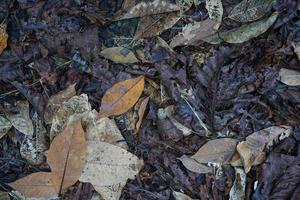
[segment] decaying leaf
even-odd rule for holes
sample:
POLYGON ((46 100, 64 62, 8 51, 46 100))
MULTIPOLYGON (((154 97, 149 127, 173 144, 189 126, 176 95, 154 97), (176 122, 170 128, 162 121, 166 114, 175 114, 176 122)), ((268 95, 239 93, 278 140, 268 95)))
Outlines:
POLYGON ((83 130, 81 125, 81 121, 79 120, 75 123, 70 126, 66 127, 64 131, 53 140, 49 149, 48 153, 47 160, 51 168, 51 172, 42 172, 34 173, 9 184, 12 187, 23 194, 28 197, 49 197, 58 196, 64 190, 75 183, 79 178, 83 169, 85 162, 86 144, 83 130))
POLYGON ((257 20, 264 16, 267 12, 268 10, 276 0, 244 0, 242 1, 234 7, 228 16, 230 18, 240 22, 249 22, 257 20))
POLYGON ((126 64, 130 64, 139 62, 139 61, 136 57, 134 53, 130 50, 124 47, 110 47, 112 48, 107 48, 101 51, 100 54, 102 56, 117 63, 126 64))
POLYGON ((182 157, 178 158, 187 169, 193 172, 198 173, 210 173, 212 172, 212 168, 211 167, 204 164, 198 162, 194 159, 187 157, 189 156, 183 155, 182 157))
POLYGON ((180 192, 174 191, 172 191, 172 194, 175 199, 176 200, 194 200, 192 198, 185 194, 180 192))
POLYGON ((7 133, 12 126, 12 125, 9 120, 8 120, 5 118, 1 116, 0 117, 0 139, 7 133))
POLYGON ((0 191, 0 199, 3 200, 10 200, 10 198, 8 194, 8 193, 0 191))
POLYGON ((270 149, 274 144, 275 143, 277 143, 290 135, 292 131, 292 127, 288 126, 273 126, 253 133, 247 137, 245 141, 240 142, 237 146, 237 151, 240 155, 242 159, 244 167, 246 173, 248 173, 253 165, 257 165, 261 163, 265 160, 265 155, 267 154, 263 151, 266 149, 270 149))
POLYGON ((279 74, 279 80, 285 84, 291 86, 299 86, 300 84, 300 71, 293 70, 284 68, 281 68, 279 74))
POLYGON ((87 141, 87 151, 86 164, 82 174, 79 180, 83 182, 88 182, 92 184, 96 190, 101 194, 105 193, 107 195, 109 192, 112 196, 106 199, 118 199, 118 194, 121 190, 116 188, 123 188, 119 187, 126 183, 127 179, 133 179, 143 165, 143 161, 138 159, 135 155, 130 153, 124 149, 111 144, 97 141, 87 141))
POLYGON ((299 61, 300 59, 300 42, 292 42, 292 45, 294 49, 294 51, 296 54, 298 58, 299 61))
POLYGON ((101 101, 101 105, 99 113, 100 118, 101 117, 108 117, 114 115, 120 115, 126 112, 137 102, 143 91, 144 87, 144 76, 139 76, 139 77, 132 79, 130 79, 116 83, 113 87, 106 91, 106 92, 101 101))
POLYGON ((228 158, 235 150, 238 140, 230 138, 220 138, 222 139, 217 139, 209 141, 200 148, 197 152, 197 153, 190 157, 200 163, 210 163, 208 162, 224 164, 228 161, 229 161, 230 157, 228 158))
POLYGON ((278 16, 278 12, 274 12, 270 17, 263 19, 259 21, 253 22, 249 24, 245 24, 237 28, 227 31, 219 33, 217 33, 211 36, 204 38, 203 40, 212 44, 218 44, 222 42, 235 43, 242 43, 247 41, 262 34, 268 30, 273 24, 276 20, 278 16))
POLYGON ((7 46, 8 35, 6 31, 7 26, 5 22, 2 22, 0 25, 0 55, 7 46))
POLYGON ((145 111, 147 107, 149 101, 149 97, 145 98, 141 103, 138 111, 138 120, 135 126, 135 133, 137 133, 139 131, 143 118, 145 111))
POLYGON ((34 130, 32 122, 29 115, 29 103, 26 101, 18 101, 16 106, 17 106, 19 113, 15 114, 11 113, 7 113, 6 115, 8 120, 10 121, 14 128, 15 128, 22 133, 28 136, 32 136, 34 132, 34 130))
POLYGON ((53 114, 58 111, 58 110, 62 105, 63 103, 67 101, 71 98, 76 95, 75 84, 72 84, 64 90, 63 90, 52 96, 50 98, 47 104, 44 116, 46 123, 51 123, 53 114))
POLYGON ((150 1, 143 1, 137 4, 132 6, 130 3, 124 3, 125 5, 121 11, 117 15, 115 18, 116 20, 133 18, 136 17, 140 17, 170 12, 179 11, 180 7, 175 4, 173 4, 166 0, 154 0, 150 1))
POLYGON ((201 5, 199 4, 206 1, 204 0, 176 0, 177 5, 180 7, 182 13, 183 12, 184 12, 190 9, 193 4, 196 6, 201 5))
POLYGON ((180 19, 180 15, 179 12, 171 12, 169 13, 164 13, 156 15, 147 16, 141 17, 137 28, 135 34, 134 38, 135 40, 143 38, 147 38, 152 37, 158 35, 164 31, 165 30, 170 28, 180 19))
POLYGON ((183 27, 182 31, 173 38, 170 44, 171 47, 173 48, 177 46, 184 45, 195 45, 202 39, 206 37, 215 33, 214 27, 216 23, 217 22, 213 19, 207 19, 203 21, 190 23, 183 27))
POLYGON ((229 198, 229 200, 241 200, 245 199, 246 180, 246 174, 243 169, 235 167, 235 179, 232 187, 230 191, 229 198))
POLYGON ((215 20, 215 23, 213 28, 214 30, 218 30, 221 24, 222 20, 223 12, 223 8, 222 1, 220 0, 206 0, 206 9, 208 10, 209 18, 215 20))

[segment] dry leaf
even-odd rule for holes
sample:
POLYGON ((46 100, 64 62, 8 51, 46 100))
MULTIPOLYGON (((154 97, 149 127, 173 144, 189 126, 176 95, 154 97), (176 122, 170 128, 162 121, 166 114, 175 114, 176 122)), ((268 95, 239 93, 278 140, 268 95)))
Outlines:
POLYGON ((7 25, 5 23, 1 23, 0 26, 0 55, 7 46, 8 35, 6 31, 7 25))
POLYGON ((144 87, 144 76, 140 76, 134 79, 130 79, 116 83, 113 87, 106 91, 106 92, 101 101, 101 105, 99 113, 100 118, 103 117, 108 117, 114 115, 120 115, 128 111, 137 102, 143 91, 144 87))
POLYGON ((246 181, 246 174, 243 169, 235 167, 235 179, 232 187, 229 194, 229 200, 244 200, 246 196, 245 197, 246 181))
POLYGON ((51 123, 53 114, 58 111, 58 110, 62 105, 63 103, 67 101, 71 98, 76 95, 75 84, 72 84, 72 85, 52 96, 50 98, 47 104, 44 116, 46 123, 51 123))
POLYGON ((273 126, 253 133, 247 137, 246 136, 246 141, 239 142, 237 146, 237 151, 240 155, 243 161, 244 168, 246 173, 248 173, 253 165, 257 165, 261 163, 265 160, 265 154, 266 154, 263 150, 268 149, 274 145, 274 143, 277 143, 290 135, 292 131, 292 127, 288 126, 273 126))
POLYGON ((173 48, 177 46, 184 45, 195 45, 202 39, 206 37, 215 33, 214 27, 216 23, 217 22, 213 19, 207 19, 203 21, 190 23, 183 27, 182 31, 175 36, 172 40, 170 44, 171 47, 173 48))
POLYGON ((292 42, 292 45, 294 49, 294 51, 296 54, 298 58, 299 61, 300 59, 300 42, 292 42))
POLYGON ((8 193, 0 191, 0 200, 10 200, 10 198, 8 194, 8 193))
POLYGON ((28 197, 48 197, 57 196, 64 190, 75 183, 79 178, 83 169, 85 162, 86 144, 83 130, 81 125, 81 121, 79 120, 70 126, 67 126, 64 131, 53 140, 49 149, 47 159, 51 169, 51 172, 42 172, 34 173, 9 184, 11 186, 15 189, 23 194, 28 197))
POLYGON ((279 80, 285 84, 291 86, 299 86, 300 84, 300 71, 293 70, 284 68, 281 68, 279 74, 279 80))
POLYGON ((9 131, 12 126, 12 125, 9 120, 8 120, 5 118, 1 116, 0 117, 0 139, 9 131))
POLYGON ((262 20, 243 25, 237 28, 227 31, 219 33, 217 33, 211 36, 204 38, 203 41, 213 44, 218 44, 222 42, 235 43, 242 43, 247 41, 262 34, 268 30, 273 24, 276 20, 278 16, 278 12, 274 12, 270 17, 263 19, 262 20))
POLYGON ((155 0, 151 1, 147 1, 141 2, 133 6, 125 2, 125 6, 123 6, 123 9, 119 12, 115 18, 116 20, 133 18, 136 17, 140 17, 158 14, 172 12, 181 10, 180 9, 180 7, 175 4, 173 4, 166 0, 155 0), (132 6, 130 9, 129 6, 132 6))
MULTIPOLYGON (((117 194, 116 187, 119 188, 126 183, 127 179, 131 179, 135 177, 138 173, 143 164, 143 161, 138 159, 134 154, 132 154, 124 149, 107 143, 96 141, 87 141, 87 151, 86 164, 83 172, 79 180, 83 182, 89 182, 94 186, 95 190, 102 194, 104 190, 108 190, 104 193, 110 192, 112 196, 117 194), (115 192, 113 192, 112 188, 115 188, 115 192)), ((115 195, 107 199, 117 199, 115 195)))
POLYGON ((7 118, 16 129, 22 133, 28 136, 33 136, 34 130, 32 122, 29 115, 29 103, 26 101, 18 101, 16 106, 17 106, 19 113, 17 114, 7 113, 6 116, 7 118))
POLYGON ((233 8, 228 16, 230 18, 237 21, 242 22, 249 22, 257 20, 264 16, 272 5, 275 1, 273 0, 243 0, 233 8))
POLYGON ((180 160, 185 167, 189 170, 196 173, 210 173, 212 172, 212 168, 204 164, 198 162, 194 159, 187 157, 189 156, 184 155, 181 157, 177 159, 180 160))
POLYGON ((136 57, 134 53, 128 49, 124 47, 110 47, 112 48, 107 48, 101 51, 100 54, 100 55, 108 59, 117 63, 126 64, 130 64, 139 62, 139 61, 136 57))
POLYGON ((213 28, 216 32, 218 30, 221 24, 222 20, 223 12, 223 8, 222 1, 220 0, 206 0, 206 6, 205 6, 208 11, 209 17, 210 19, 214 19, 215 21, 215 23, 213 28))
POLYGON ((226 161, 230 158, 228 158, 235 150, 238 140, 230 138, 220 138, 222 139, 217 139, 209 141, 205 144, 198 150, 196 154, 194 154, 191 158, 196 160, 197 162, 202 163, 209 163, 209 162, 222 164, 227 162, 226 161))
POLYGON ((191 198, 187 195, 183 193, 175 191, 172 191, 172 194, 175 199, 176 200, 194 200, 191 198))
POLYGON ((149 97, 145 98, 141 103, 138 111, 138 120, 135 126, 135 133, 138 133, 139 130, 142 122, 145 111, 147 107, 149 101, 149 97))

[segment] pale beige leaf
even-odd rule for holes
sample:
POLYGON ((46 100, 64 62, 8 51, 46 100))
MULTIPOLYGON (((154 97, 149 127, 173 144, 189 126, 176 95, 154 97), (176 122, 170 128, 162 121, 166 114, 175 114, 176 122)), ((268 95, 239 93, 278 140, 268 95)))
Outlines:
POLYGON ((12 126, 12 125, 9 120, 8 120, 5 118, 1 116, 0 117, 0 139, 4 136, 5 136, 8 131, 9 131, 12 126))
POLYGON ((108 59, 117 63, 126 64, 130 64, 139 62, 139 61, 136 57, 134 53, 130 50, 124 47, 110 47, 112 48, 107 48, 101 51, 99 54, 107 59, 108 59))
POLYGON ((133 179, 139 171, 143 165, 143 161, 138 159, 134 154, 132 154, 124 149, 107 143, 96 141, 87 141, 87 151, 86 164, 82 174, 79 180, 83 182, 88 182, 92 184, 95 188, 99 186, 110 186, 115 185, 121 183, 125 183, 129 179, 133 179))
POLYGON ((71 85, 65 89, 50 97, 47 104, 44 116, 46 123, 51 123, 52 121, 52 117, 55 112, 57 112, 64 102, 68 101, 71 98, 76 95, 75 84, 73 84, 71 85))
POLYGON ((22 133, 28 136, 32 136, 34 132, 34 130, 32 122, 29 115, 29 105, 27 101, 18 101, 17 104, 17 106, 19 113, 15 114, 9 113, 6 114, 7 119, 10 121, 14 128, 15 128, 22 133))
POLYGON ((218 44, 222 42, 235 43, 241 43, 245 42, 262 34, 268 30, 273 24, 276 20, 278 16, 278 12, 274 12, 270 17, 263 19, 262 20, 243 25, 237 28, 227 31, 219 33, 217 33, 211 36, 204 38, 203 41, 213 44, 218 44))
POLYGON ((194 200, 192 198, 185 194, 180 192, 174 191, 172 191, 172 194, 175 199, 176 200, 194 200))
POLYGON ((16 180, 16 181, 9 184, 12 187, 23 194, 27 197, 37 197, 35 198, 44 197, 53 197, 58 196, 59 191, 55 188, 51 179, 52 176, 51 173, 45 172, 37 172, 20 179, 16 180))
POLYGON ((228 16, 230 18, 240 22, 249 22, 257 20, 264 16, 272 5, 273 2, 276 2, 273 0, 243 0, 233 8, 228 16))
POLYGON ((281 67, 279 74, 279 80, 285 84, 291 86, 299 86, 300 84, 300 71, 290 69, 282 68, 281 67))
POLYGON ((229 194, 229 200, 242 200, 246 199, 245 193, 246 185, 246 174, 243 169, 235 167, 235 179, 232 187, 229 194))
POLYGON ((8 193, 0 191, 0 200, 10 200, 10 198, 8 194, 8 193))
POLYGON ((99 193, 104 200, 119 200, 122 193, 123 187, 124 187, 126 183, 124 182, 125 183, 121 183, 110 186, 93 186, 95 190, 99 193))
POLYGON ((212 168, 204 164, 198 162, 194 159, 187 157, 189 156, 183 155, 182 157, 178 158, 187 169, 193 172, 197 173, 201 173, 205 174, 206 173, 210 173, 212 172, 212 168))
POLYGON ((218 30, 221 24, 223 15, 223 8, 222 1, 220 0, 206 0, 206 8, 208 11, 209 17, 210 19, 214 19, 216 23, 215 23, 213 28, 214 30, 218 30))
POLYGON ((106 91, 106 92, 101 101, 101 105, 99 113, 100 118, 101 117, 108 117, 114 115, 120 115, 126 112, 131 108, 133 107, 140 97, 144 89, 144 76, 139 76, 139 77, 132 79, 130 79, 116 83, 113 87, 106 91))
POLYGON ((300 42, 292 42, 292 45, 294 49, 294 51, 296 54, 298 58, 299 61, 300 59, 300 42))
POLYGON ((209 141, 205 144, 198 150, 196 154, 194 154, 191 158, 196 160, 197 162, 202 163, 208 163, 210 162, 215 163, 219 163, 221 164, 226 163, 227 159, 229 159, 228 156, 230 156, 235 150, 238 140, 230 138, 220 138, 222 139, 217 139, 209 141))
POLYGON ((81 120, 77 120, 74 124, 67 126, 62 133, 55 137, 51 144, 48 152, 47 161, 51 169, 51 180, 56 190, 60 192, 66 189, 70 186, 74 184, 79 178, 83 169, 85 164, 86 148, 86 144, 84 132, 81 124, 81 120))
POLYGON ((290 135, 292 131, 292 127, 288 126, 273 126, 253 133, 247 137, 246 136, 246 141, 239 142, 237 146, 237 151, 240 155, 243 161, 244 168, 246 173, 248 173, 253 165, 257 165, 262 163, 265 159, 265 154, 267 154, 263 151, 266 149, 270 149, 273 145, 277 143, 290 135))

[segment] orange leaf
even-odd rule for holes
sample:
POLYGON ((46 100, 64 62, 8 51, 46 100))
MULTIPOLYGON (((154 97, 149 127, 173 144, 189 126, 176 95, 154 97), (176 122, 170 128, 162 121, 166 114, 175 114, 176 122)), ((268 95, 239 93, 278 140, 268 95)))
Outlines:
POLYGON ((144 88, 144 76, 140 76, 134 79, 130 79, 116 83, 113 87, 106 91, 106 92, 103 98, 102 98, 100 110, 99 114, 100 118, 104 117, 108 117, 114 115, 120 115, 126 112, 135 105, 142 93, 144 88))
POLYGON ((15 182, 8 184, 12 187, 23 194, 27 197, 34 197, 38 198, 43 197, 54 197, 58 195, 58 193, 55 189, 51 180, 51 173, 45 172, 37 172, 15 181, 15 182))
POLYGON ((6 31, 6 29, 7 25, 3 23, 1 23, 0 26, 0 55, 7 46, 8 35, 6 31))

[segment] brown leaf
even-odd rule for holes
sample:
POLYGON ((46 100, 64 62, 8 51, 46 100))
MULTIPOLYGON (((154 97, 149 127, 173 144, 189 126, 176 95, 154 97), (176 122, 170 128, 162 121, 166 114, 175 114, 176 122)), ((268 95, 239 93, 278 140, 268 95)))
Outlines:
POLYGON ((43 172, 37 172, 20 179, 14 182, 9 184, 12 187, 22 193, 27 197, 34 197, 38 198, 45 197, 55 197, 58 195, 58 191, 55 188, 51 179, 52 176, 51 173, 43 172))
POLYGON ((102 56, 117 63, 127 64, 131 64, 139 62, 139 61, 136 57, 134 53, 130 50, 124 47, 110 47, 112 48, 107 48, 101 51, 100 54, 102 56))
POLYGON ((52 180, 56 189, 60 192, 65 189, 74 184, 79 178, 83 169, 85 163, 86 145, 84 132, 82 128, 81 122, 79 119, 77 122, 71 125, 66 127, 66 129, 53 140, 50 147, 48 152, 47 161, 51 168, 52 172, 52 180))
POLYGON ((6 31, 7 25, 5 23, 1 23, 0 26, 0 55, 7 46, 8 35, 6 31))
POLYGON ((108 117, 114 115, 120 115, 126 112, 137 102, 143 91, 144 87, 144 76, 140 76, 134 79, 130 79, 116 83, 113 87, 106 91, 106 92, 101 101, 101 105, 99 113, 100 118, 101 117, 108 117))
POLYGON ((138 120, 135 127, 135 133, 137 133, 139 131, 143 118, 145 111, 147 107, 149 101, 149 97, 148 97, 144 99, 141 104, 138 111, 138 120))
POLYGON ((248 173, 253 165, 257 165, 261 163, 265 160, 265 151, 264 153, 265 148, 269 148, 273 146, 274 143, 278 143, 281 140, 287 137, 291 134, 292 130, 292 127, 288 126, 273 126, 253 133, 246 138, 246 141, 239 142, 237 146, 237 150, 241 157, 243 161, 244 168, 246 173, 248 173))
POLYGON ((220 138, 222 139, 218 139, 212 140, 208 142, 201 147, 196 154, 195 154, 190 158, 194 159, 200 163, 206 163, 210 162, 219 163, 224 163, 228 160, 228 156, 230 156, 234 151, 238 142, 238 140, 230 138, 220 138))

